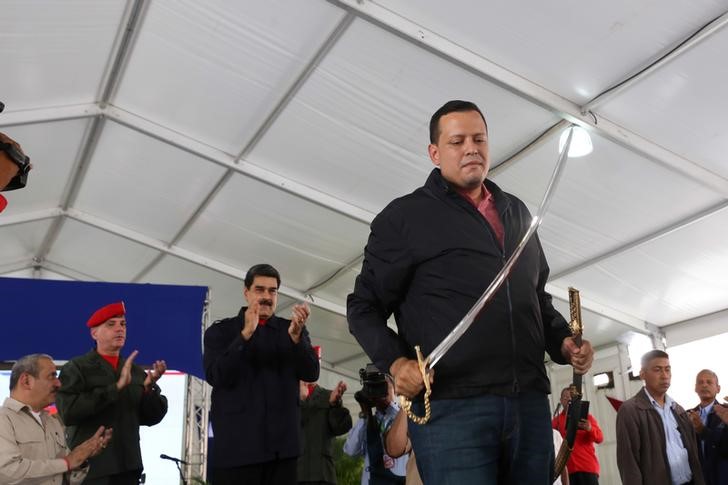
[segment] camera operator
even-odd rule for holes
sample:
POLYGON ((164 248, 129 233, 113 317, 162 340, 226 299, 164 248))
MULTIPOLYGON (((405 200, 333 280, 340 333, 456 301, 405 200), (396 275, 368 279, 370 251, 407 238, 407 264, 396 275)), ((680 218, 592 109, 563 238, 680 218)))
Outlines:
POLYGON ((350 432, 343 448, 344 452, 351 456, 364 456, 365 460, 361 481, 361 485, 405 485, 407 456, 394 459, 384 452, 384 444, 387 435, 399 411, 399 407, 393 397, 393 386, 373 364, 367 364, 366 369, 360 369, 360 375, 363 386, 361 390, 356 392, 354 396, 361 407, 360 418, 350 432))
MULTIPOLYGON (((27 174, 31 167, 29 157, 26 156, 18 143, 3 133, 0 133, 0 191, 19 189, 25 187, 27 179, 27 174)), ((0 211, 1 213, 7 204, 6 199, 0 194, 0 211)), ((0 102, 0 113, 4 108, 4 104, 0 102)))

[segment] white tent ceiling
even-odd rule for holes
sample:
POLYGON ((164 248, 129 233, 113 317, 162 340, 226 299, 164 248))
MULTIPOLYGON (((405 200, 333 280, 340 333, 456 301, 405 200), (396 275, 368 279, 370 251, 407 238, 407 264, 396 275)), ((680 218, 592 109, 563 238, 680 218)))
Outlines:
POLYGON ((266 261, 278 267, 284 277, 282 308, 306 297, 315 307, 309 328, 315 342, 324 346, 324 367, 351 376, 366 360, 344 322, 345 300, 358 270, 371 218, 392 199, 420 186, 432 166, 425 154, 430 113, 450 98, 471 99, 483 108, 489 122, 495 181, 536 209, 555 161, 559 130, 573 121, 591 130, 595 148, 589 157, 571 160, 540 234, 553 271, 549 286, 564 311, 567 286, 581 288, 589 338, 599 346, 622 339, 632 331, 645 332, 728 312, 728 68, 728 1, 721 1, 504 2, 417 0, 219 0, 197 1, 3 0, 0 21, 0 99, 8 106, 0 118, 0 129, 20 141, 35 163, 27 189, 7 194, 10 206, 0 218, 0 273, 9 276, 210 285, 213 318, 234 314, 241 303, 241 279, 249 265, 266 261))

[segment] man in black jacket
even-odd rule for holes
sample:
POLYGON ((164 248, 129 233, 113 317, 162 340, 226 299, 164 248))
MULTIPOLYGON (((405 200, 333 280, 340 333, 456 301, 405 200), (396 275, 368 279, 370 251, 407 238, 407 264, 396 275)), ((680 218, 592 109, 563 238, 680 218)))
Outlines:
POLYGON ((306 304, 294 305, 291 320, 275 316, 280 278, 278 271, 267 263, 251 267, 246 275, 244 293, 248 306, 241 309, 237 316, 216 322, 204 334, 204 368, 207 382, 213 386, 211 417, 214 439, 212 481, 214 485, 240 484, 253 485, 292 485, 296 483, 296 460, 300 452, 300 432, 299 381, 315 382, 319 375, 319 360, 312 348, 305 324, 310 312, 306 304))
MULTIPOLYGON (((436 166, 423 187, 390 203, 373 221, 361 272, 348 299, 347 315, 351 331, 378 368, 388 369, 395 379, 396 393, 416 398, 423 389, 423 380, 414 357, 413 345, 420 345, 425 356, 434 349, 469 310, 511 255, 533 219, 523 203, 486 178, 489 168, 488 133, 484 116, 474 103, 450 100, 431 117, 429 155, 436 166), (387 328, 387 318, 394 313, 399 332, 387 328)), ((588 341, 579 349, 573 341, 564 318, 552 307, 551 297, 544 289, 550 271, 537 236, 527 244, 511 275, 467 332, 438 363, 432 398, 432 420, 424 426, 410 425, 410 434, 424 483, 511 483, 550 484, 553 456, 548 399, 550 387, 543 363, 545 350, 556 363, 571 363, 579 373, 589 370, 594 353, 588 341)))

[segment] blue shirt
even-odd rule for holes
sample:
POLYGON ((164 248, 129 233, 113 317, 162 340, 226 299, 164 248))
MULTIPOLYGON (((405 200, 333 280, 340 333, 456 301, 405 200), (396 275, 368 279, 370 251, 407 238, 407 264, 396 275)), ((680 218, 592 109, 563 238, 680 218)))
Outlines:
MULTIPOLYGON (((369 485, 369 457, 367 452, 366 435, 366 419, 359 419, 349 433, 346 441, 343 447, 343 451, 350 456, 364 456, 365 461, 361 481, 362 485, 369 485)), ((379 426, 381 436, 388 431, 399 411, 399 406, 396 401, 392 401, 384 414, 380 410, 376 410, 375 417, 379 426)), ((386 468, 390 470, 393 474, 400 476, 406 476, 406 466, 409 456, 407 454, 397 458, 392 458, 385 454, 383 460, 386 468)))
POLYGON ((678 485, 687 483, 692 480, 692 474, 689 462, 688 452, 683 443, 675 416, 672 412, 676 404, 668 395, 665 395, 665 401, 664 406, 660 406, 645 388, 645 391, 655 409, 662 419, 666 440, 666 452, 673 485, 678 485))
POLYGON ((704 426, 707 426, 707 422, 708 416, 712 411, 714 403, 715 402, 711 402, 708 406, 705 407, 699 406, 700 416, 701 421, 704 426))

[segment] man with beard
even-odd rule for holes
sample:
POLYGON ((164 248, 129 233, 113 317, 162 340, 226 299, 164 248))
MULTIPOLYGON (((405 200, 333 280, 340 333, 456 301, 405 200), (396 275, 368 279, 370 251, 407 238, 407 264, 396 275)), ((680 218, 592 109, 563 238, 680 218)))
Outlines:
POLYGON ((133 362, 139 352, 134 351, 125 359, 120 355, 126 340, 127 325, 123 301, 104 306, 96 311, 87 322, 92 339, 96 342, 96 347, 83 356, 76 357, 63 366, 60 377, 62 385, 58 394, 57 407, 62 418, 68 429, 69 442, 74 446, 90 437, 100 425, 114 429, 114 438, 106 452, 90 460, 91 469, 84 485, 137 485, 143 469, 140 445, 139 429, 140 425, 152 426, 160 422, 167 412, 167 400, 156 383, 166 370, 166 363, 161 360, 155 362, 148 373, 133 362))
POLYGON ((293 305, 291 320, 275 316, 280 278, 278 271, 268 264, 259 264, 250 268, 245 277, 243 294, 249 306, 241 308, 237 316, 215 322, 204 334, 204 365, 206 380, 213 387, 212 396, 211 421, 214 435, 212 455, 212 484, 217 485, 295 485, 297 458, 300 453, 300 434, 299 381, 315 382, 319 376, 319 363, 310 341, 305 325, 310 313, 307 304, 293 305))
POLYGON ((671 484, 676 485, 685 484, 700 485, 704 484, 699 458, 695 433, 685 410, 667 395, 671 380, 671 368, 668 354, 660 350, 653 350, 642 356, 640 375, 645 385, 636 395, 623 403, 619 409, 616 422, 617 440, 617 462, 623 485, 671 484))
POLYGON ((700 399, 700 404, 687 412, 698 435, 698 446, 700 454, 700 459, 705 479, 707 485, 728 485, 728 425, 721 419, 720 415, 724 408, 715 398, 720 391, 720 387, 717 374, 709 369, 703 369, 696 375, 695 391, 700 399))

